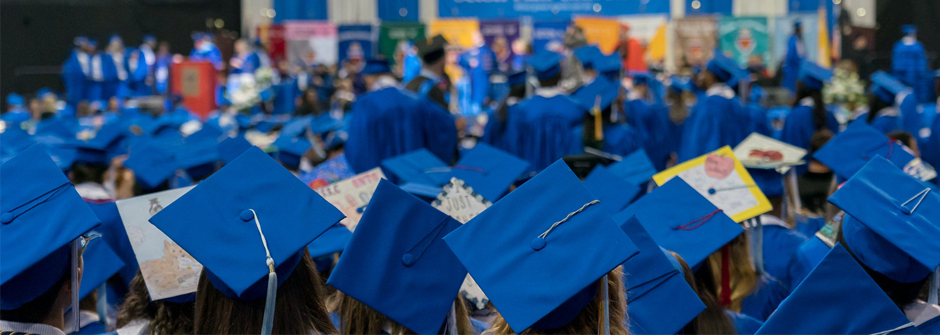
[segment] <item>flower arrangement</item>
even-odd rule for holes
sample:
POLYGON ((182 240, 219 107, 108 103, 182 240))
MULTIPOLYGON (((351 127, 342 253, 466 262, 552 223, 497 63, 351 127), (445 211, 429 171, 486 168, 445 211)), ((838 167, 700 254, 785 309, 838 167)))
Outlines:
POLYGON ((841 66, 834 69, 834 74, 830 83, 824 86, 823 91, 823 99, 826 104, 838 104, 850 111, 855 110, 858 106, 862 106, 867 104, 865 92, 865 82, 859 79, 857 72, 851 70, 841 66))

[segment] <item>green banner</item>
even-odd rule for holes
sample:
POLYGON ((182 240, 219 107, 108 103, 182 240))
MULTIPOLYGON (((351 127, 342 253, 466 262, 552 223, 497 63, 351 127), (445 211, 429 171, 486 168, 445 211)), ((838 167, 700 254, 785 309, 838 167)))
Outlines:
POLYGON ((384 23, 380 25, 379 46, 379 53, 384 56, 393 63, 397 63, 401 60, 396 55, 397 48, 401 42, 407 42, 425 38, 425 25, 421 23, 384 23))
POLYGON ((722 17, 719 22, 719 46, 723 53, 729 54, 742 66, 747 66, 750 58, 754 57, 756 62, 758 57, 762 65, 768 65, 771 61, 768 22, 766 17, 722 17))

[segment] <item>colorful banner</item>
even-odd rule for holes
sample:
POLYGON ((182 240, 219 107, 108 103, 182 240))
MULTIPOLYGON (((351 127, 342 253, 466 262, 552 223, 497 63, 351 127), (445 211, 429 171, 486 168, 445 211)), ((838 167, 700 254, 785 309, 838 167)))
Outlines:
POLYGON ((537 20, 566 20, 578 15, 598 15, 606 13, 615 13, 619 15, 656 14, 670 14, 670 1, 628 0, 580 0, 576 1, 568 0, 492 0, 480 1, 458 0, 438 0, 438 16, 443 18, 454 17, 497 18, 516 18, 527 16, 537 20))
POLYGON ((379 54, 384 55, 386 59, 393 60, 396 64, 400 62, 401 58, 401 53, 407 45, 417 39, 421 39, 425 38, 425 25, 421 23, 384 23, 380 26, 379 33, 379 54))
POLYGON ((545 49, 550 50, 557 50, 562 46, 562 42, 564 38, 565 32, 569 24, 569 21, 537 21, 533 23, 531 35, 533 42, 533 50, 541 50, 545 49))
POLYGON ((351 53, 358 53, 365 58, 373 58, 375 55, 375 44, 378 39, 378 29, 371 25, 343 25, 338 27, 338 60, 341 62, 348 58, 351 53))
POLYGON ((747 66, 751 57, 760 57, 763 65, 769 64, 770 58, 770 45, 768 25, 766 17, 722 17, 719 22, 719 40, 720 48, 723 53, 732 55, 741 67, 747 66))
POLYGON ((276 24, 267 26, 265 37, 266 35, 266 41, 263 37, 262 39, 267 47, 268 54, 272 61, 277 60, 282 60, 287 58, 286 49, 286 43, 284 35, 285 29, 283 25, 276 24))
POLYGON ((683 18, 675 20, 675 36, 673 44, 675 55, 676 67, 681 68, 687 66, 704 65, 713 55, 713 51, 716 45, 717 35, 716 21, 714 17, 708 16, 700 16, 683 18))
POLYGON ((628 35, 630 39, 635 39, 645 50, 646 55, 642 59, 650 59, 656 61, 661 61, 665 58, 667 46, 666 29, 668 22, 668 17, 664 15, 647 15, 643 16, 638 16, 620 17, 617 21, 628 29, 628 35))
POLYGON ((433 36, 440 34, 452 45, 456 45, 465 48, 473 47, 473 33, 481 31, 479 21, 472 19, 446 19, 444 20, 433 20, 429 23, 427 36, 433 36))
POLYGON ((773 37, 773 52, 774 58, 772 63, 772 67, 776 68, 785 57, 787 50, 787 44, 789 39, 793 34, 793 25, 795 21, 800 21, 802 25, 802 36, 805 58, 816 63, 819 53, 819 44, 818 39, 819 35, 818 22, 819 16, 814 12, 809 13, 793 14, 775 18, 774 32, 773 37))
POLYGON ((496 57, 497 67, 500 71, 505 72, 511 71, 510 70, 514 55, 512 48, 512 43, 520 38, 520 25, 519 21, 480 21, 480 31, 486 43, 494 53, 496 57))
POLYGON ((284 25, 285 29, 284 34, 287 45, 288 60, 291 64, 295 64, 299 62, 309 65, 317 64, 328 65, 336 64, 338 55, 337 48, 337 27, 331 23, 319 21, 285 21, 284 25))
POLYGON ((580 17, 574 19, 574 25, 581 27, 584 32, 585 37, 590 44, 597 44, 603 53, 608 54, 613 53, 619 43, 620 35, 620 24, 616 19, 593 17, 580 17))

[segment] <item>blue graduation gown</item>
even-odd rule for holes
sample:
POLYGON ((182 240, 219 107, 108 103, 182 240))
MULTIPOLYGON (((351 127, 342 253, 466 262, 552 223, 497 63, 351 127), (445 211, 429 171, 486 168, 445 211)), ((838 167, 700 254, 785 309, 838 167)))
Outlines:
POLYGON ((457 131, 453 118, 449 113, 425 98, 421 98, 397 88, 387 88, 368 93, 357 100, 352 109, 348 124, 348 138, 345 148, 346 156, 350 166, 355 172, 360 173, 380 165, 382 160, 403 154, 421 148, 426 148, 445 162, 453 162, 457 144, 457 131))
MULTIPOLYGON (((810 149, 810 141, 816 130, 813 114, 813 107, 810 105, 805 105, 801 104, 792 109, 787 115, 781 133, 780 140, 786 143, 808 150, 810 149)), ((839 124, 832 111, 827 109, 826 126, 833 134, 837 134, 839 129, 839 124)), ((807 168, 807 164, 796 166, 796 173, 801 174, 805 173, 807 168)))
POLYGON ((743 314, 734 312, 729 310, 725 310, 726 314, 733 324, 738 335, 748 335, 755 334, 759 328, 763 325, 763 322, 750 316, 743 314))
POLYGON ((690 116, 685 123, 679 155, 679 162, 683 162, 716 150, 726 145, 734 146, 741 142, 748 134, 747 127, 742 127, 742 123, 746 125, 748 118, 736 97, 729 98, 718 94, 706 95, 704 100, 699 100, 690 116))
MULTIPOLYGON (((921 151, 922 159, 936 168, 940 167, 940 117, 935 117, 931 126, 931 136, 925 140, 924 144, 919 146, 919 150, 921 151)), ((940 178, 935 178, 932 182, 940 184, 940 178)))
POLYGON ((901 115, 902 128, 916 137, 920 138, 919 134, 922 129, 927 126, 924 115, 923 110, 919 113, 918 110, 918 104, 917 97, 913 94, 905 94, 898 106, 899 111, 901 115))
MULTIPOLYGON (((789 275, 789 266, 792 258, 797 252, 801 245, 807 241, 807 236, 783 226, 775 224, 764 224, 762 227, 762 232, 763 257, 764 269, 768 275, 778 279, 780 283, 787 285, 791 282, 789 275)), ((795 287, 787 286, 790 291, 795 287)))
POLYGON ((913 87, 921 86, 921 77, 927 69, 927 63, 924 46, 921 42, 915 41, 911 44, 907 44, 902 40, 895 43, 892 50, 891 66, 893 76, 907 85, 913 87))
POLYGON ((805 278, 826 255, 832 249, 815 235, 807 239, 807 241, 801 244, 792 258, 788 269, 789 275, 789 287, 794 288, 805 278))
POLYGON ((135 96, 145 96, 153 94, 153 88, 147 84, 147 79, 151 74, 151 69, 142 51, 135 48, 130 48, 125 59, 127 63, 128 73, 127 87, 130 95, 135 96))
POLYGON ((107 330, 104 324, 100 322, 92 322, 82 327, 77 331, 69 334, 76 335, 93 335, 108 334, 107 330))
POLYGON ((158 55, 154 69, 155 90, 157 94, 164 94, 168 91, 169 81, 170 68, 172 65, 172 57, 169 55, 164 55, 159 57, 158 55))
POLYGON ((750 118, 751 132, 755 132, 772 138, 772 131, 767 116, 767 109, 759 104, 757 103, 750 102, 745 107, 750 118))
POLYGON ((244 74, 242 73, 253 74, 261 65, 261 61, 257 54, 252 52, 243 57, 237 56, 239 55, 233 56, 241 59, 242 63, 240 68, 235 68, 233 67, 230 73, 233 74, 244 74))
MULTIPOLYGON (((606 124, 603 131, 604 137, 604 144, 602 151, 612 154, 624 157, 641 148, 639 135, 634 128, 628 125, 620 124, 606 124)), ((565 155, 575 155, 583 153, 584 146, 583 139, 583 126, 577 126, 572 129, 571 133, 573 148, 565 155)))
POLYGON ((4 122, 8 124, 7 127, 15 127, 20 128, 22 123, 31 119, 30 113, 26 110, 22 108, 16 108, 11 110, 4 112, 0 117, 4 122))
POLYGON ((85 81, 86 81, 86 75, 83 71, 80 63, 78 59, 78 50, 71 52, 69 58, 64 62, 62 72, 63 70, 62 76, 66 91, 66 100, 68 104, 77 105, 82 100, 85 81))
POLYGON ((669 134, 667 129, 668 115, 668 111, 662 104, 651 105, 643 99, 634 99, 626 102, 625 108, 625 112, 627 124, 632 125, 636 130, 643 147, 656 169, 659 171, 664 170, 670 154, 667 143, 669 134))
POLYGON ((755 290, 747 297, 743 301, 741 313, 752 317, 756 319, 765 321, 776 309, 781 302, 786 298, 789 292, 784 285, 774 278, 766 274, 762 274, 755 290))
MULTIPOLYGON (((877 112, 875 119, 869 123, 870 126, 886 134, 895 130, 902 130, 901 118, 899 116, 899 111, 895 108, 886 108, 877 112)), ((867 121, 867 113, 858 117, 856 120, 862 120, 867 121)))
POLYGON ((568 154, 572 146, 571 137, 558 134, 568 134, 572 128, 581 124, 585 110, 577 103, 566 95, 557 95, 552 97, 533 96, 516 105, 519 109, 514 111, 522 114, 519 137, 521 145, 519 157, 531 162, 530 172, 540 171, 559 159, 568 154))
POLYGON ((489 329, 490 329, 490 325, 482 321, 477 320, 472 318, 470 318, 471 323, 475 334, 478 335, 489 329))
POLYGON ((787 51, 782 68, 783 73, 782 76, 782 86, 788 89, 792 92, 795 92, 795 87, 799 71, 803 57, 801 42, 795 34, 789 38, 787 45, 787 51))
POLYGON ((215 45, 208 42, 203 42, 210 44, 201 48, 196 48, 191 51, 190 56, 190 61, 206 61, 212 63, 216 70, 222 70, 224 66, 222 56, 220 50, 215 45))
POLYGON ((117 95, 120 88, 121 80, 119 77, 119 71, 118 66, 120 65, 116 63, 114 58, 110 53, 104 52, 99 55, 101 58, 101 67, 104 81, 101 84, 101 91, 100 100, 107 100, 117 95))
POLYGON ((287 76, 282 78, 278 84, 273 85, 274 95, 273 109, 272 114, 293 114, 296 110, 296 100, 302 93, 299 89, 297 83, 297 78, 293 76, 287 76))
POLYGON ((940 334, 940 317, 936 317, 923 323, 916 328, 923 334, 928 335, 933 335, 940 334))

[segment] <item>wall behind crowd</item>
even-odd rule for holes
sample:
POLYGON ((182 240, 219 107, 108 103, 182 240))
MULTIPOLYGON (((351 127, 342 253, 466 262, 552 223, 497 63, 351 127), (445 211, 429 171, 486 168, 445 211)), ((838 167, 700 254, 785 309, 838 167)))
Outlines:
POLYGON ((144 34, 153 34, 161 41, 169 41, 173 53, 188 54, 192 47, 191 32, 206 29, 209 17, 213 26, 219 18, 227 30, 241 31, 241 9, 239 1, 225 0, 105 0, 87 1, 49 0, 36 1, 28 0, 3 1, 0 7, 0 29, 3 33, 3 42, 0 46, 0 95, 5 96, 11 92, 30 94, 43 87, 49 87, 58 92, 64 92, 64 87, 59 73, 60 67, 71 52, 73 37, 83 35, 97 39, 99 51, 105 48, 110 35, 117 33, 123 37, 126 46, 139 46, 144 34))

